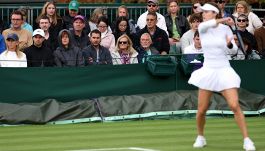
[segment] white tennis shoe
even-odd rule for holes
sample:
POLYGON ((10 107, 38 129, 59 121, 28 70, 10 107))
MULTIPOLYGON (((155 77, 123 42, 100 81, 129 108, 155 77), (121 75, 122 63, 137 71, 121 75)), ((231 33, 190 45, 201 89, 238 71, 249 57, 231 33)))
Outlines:
POLYGON ((247 151, 256 151, 256 149, 254 145, 254 144, 251 139, 247 137, 247 138, 244 139, 243 149, 247 151))
POLYGON ((204 148, 202 147, 206 146, 207 142, 206 144, 206 140, 204 136, 197 136, 197 137, 194 144, 193 145, 194 148, 204 148))

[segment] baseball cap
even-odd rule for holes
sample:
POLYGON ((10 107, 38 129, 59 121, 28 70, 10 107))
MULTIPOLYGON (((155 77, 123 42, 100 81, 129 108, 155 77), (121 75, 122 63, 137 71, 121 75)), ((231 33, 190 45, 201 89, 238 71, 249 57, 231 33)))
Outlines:
POLYGON ((69 8, 68 6, 69 10, 73 10, 78 11, 79 7, 79 2, 75 0, 72 0, 69 4, 69 8))
POLYGON ((218 14, 219 13, 219 9, 214 6, 210 4, 207 3, 205 4, 201 7, 200 6, 201 10, 206 11, 213 11, 218 14))
POLYGON ((14 33, 10 33, 9 35, 8 33, 6 40, 11 39, 15 41, 18 41, 19 39, 18 35, 14 33))
POLYGON ((41 29, 37 29, 36 30, 35 29, 33 33, 33 37, 36 35, 41 35, 39 36, 45 37, 45 34, 43 30, 41 29))
POLYGON ((85 20, 83 16, 82 15, 78 15, 76 16, 75 16, 73 21, 74 21, 78 19, 83 20, 81 21, 85 22, 85 20))
POLYGON ((153 3, 157 5, 159 4, 159 1, 157 0, 148 0, 147 3, 153 3))

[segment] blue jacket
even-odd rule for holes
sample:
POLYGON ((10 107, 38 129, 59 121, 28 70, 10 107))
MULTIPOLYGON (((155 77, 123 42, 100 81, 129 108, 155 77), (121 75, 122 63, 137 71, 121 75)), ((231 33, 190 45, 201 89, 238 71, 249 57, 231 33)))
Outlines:
POLYGON ((6 50, 5 40, 3 36, 0 34, 0 54, 5 50, 6 50))

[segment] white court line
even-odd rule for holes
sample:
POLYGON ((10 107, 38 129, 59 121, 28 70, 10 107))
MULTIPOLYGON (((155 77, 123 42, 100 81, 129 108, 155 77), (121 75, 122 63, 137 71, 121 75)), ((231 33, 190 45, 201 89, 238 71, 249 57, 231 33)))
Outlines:
POLYGON ((160 151, 158 150, 148 149, 144 148, 134 147, 130 147, 126 148, 108 148, 94 149, 90 149, 76 150, 69 150, 72 151, 110 151, 123 150, 127 150, 142 151, 160 151))

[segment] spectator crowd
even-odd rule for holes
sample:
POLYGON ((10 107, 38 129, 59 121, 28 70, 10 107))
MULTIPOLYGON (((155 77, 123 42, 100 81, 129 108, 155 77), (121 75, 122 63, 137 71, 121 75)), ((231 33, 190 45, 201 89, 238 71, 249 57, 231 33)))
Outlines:
MULTIPOLYGON (((111 64, 115 65, 122 64, 130 64, 143 63, 152 55, 166 55, 171 54, 175 55, 188 54, 203 54, 203 47, 200 43, 200 36, 198 32, 198 26, 203 21, 202 12, 200 8, 203 4, 199 1, 192 2, 192 14, 185 16, 180 14, 180 6, 178 0, 167 0, 167 6, 168 14, 159 14, 159 0, 147 0, 146 5, 147 11, 141 14, 136 22, 129 17, 128 8, 124 5, 117 7, 117 18, 114 20, 109 20, 103 8, 96 8, 88 19, 85 15, 80 13, 80 3, 75 0, 69 1, 68 11, 65 16, 60 16, 56 7, 56 3, 49 1, 45 3, 40 13, 36 19, 37 28, 33 30, 33 27, 27 21, 27 11, 23 8, 13 11, 10 17, 10 26, 3 30, 1 26, 2 33, 0 35, 0 67, 47 67, 51 66, 66 67, 73 67, 86 66, 100 64, 111 64)), ((262 21, 252 10, 247 1, 238 1, 235 5, 234 12, 227 12, 225 8, 227 0, 213 0, 218 6, 220 11, 219 18, 226 17, 232 17, 236 25, 230 27, 234 34, 234 39, 238 47, 237 53, 233 54, 227 53, 227 57, 232 60, 239 60, 260 59, 265 57, 265 16, 262 21)))

